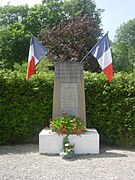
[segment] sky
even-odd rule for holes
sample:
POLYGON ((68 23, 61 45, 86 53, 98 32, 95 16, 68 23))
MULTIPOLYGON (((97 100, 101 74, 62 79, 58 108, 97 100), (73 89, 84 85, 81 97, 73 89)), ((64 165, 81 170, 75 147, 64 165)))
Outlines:
MULTIPOLYGON (((101 14, 102 20, 102 28, 104 31, 105 34, 108 30, 109 32, 109 39, 113 41, 116 33, 117 28, 119 28, 121 24, 126 23, 127 21, 132 19, 135 18, 135 0, 95 0, 95 1, 97 8, 100 8, 106 10, 101 14)), ((27 5, 32 6, 35 4, 39 4, 43 1, 41 0, 0 0, 0 6, 4 6, 5 5, 9 2, 10 2, 10 5, 21 5, 29 4, 27 5)))

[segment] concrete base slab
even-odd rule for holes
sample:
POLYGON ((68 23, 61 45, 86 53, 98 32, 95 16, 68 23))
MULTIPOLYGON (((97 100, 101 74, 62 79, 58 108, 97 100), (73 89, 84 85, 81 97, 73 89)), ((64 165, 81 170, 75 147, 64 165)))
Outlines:
MULTIPOLYGON (((99 135, 96 129, 87 129, 87 132, 83 134, 80 136, 74 135, 76 134, 70 135, 69 136, 69 141, 71 144, 75 144, 74 151, 75 149, 75 154, 99 154, 99 135)), ((55 132, 51 132, 53 131, 48 129, 44 129, 40 132, 39 137, 39 153, 42 154, 46 154, 44 153, 51 154, 59 154, 62 149, 62 144, 63 138, 67 135, 59 135, 55 132)))

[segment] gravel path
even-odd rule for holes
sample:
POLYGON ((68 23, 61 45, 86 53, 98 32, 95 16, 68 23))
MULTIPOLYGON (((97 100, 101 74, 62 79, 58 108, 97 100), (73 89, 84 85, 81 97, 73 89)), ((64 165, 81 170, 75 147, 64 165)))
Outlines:
POLYGON ((38 150, 38 145, 32 144, 28 144, 26 145, 4 146, 0 146, 0 180, 21 180, 25 179, 30 180, 135 180, 135 150, 125 150, 116 148, 106 147, 102 147, 99 155, 76 155, 74 159, 70 160, 65 160, 57 155, 50 156, 48 155, 39 155, 38 150))

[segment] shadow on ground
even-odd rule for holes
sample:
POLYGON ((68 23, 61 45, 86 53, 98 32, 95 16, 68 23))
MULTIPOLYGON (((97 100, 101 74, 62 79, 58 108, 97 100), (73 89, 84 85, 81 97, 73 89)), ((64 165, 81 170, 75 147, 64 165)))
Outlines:
POLYGON ((5 154, 19 154, 34 153, 38 153, 38 148, 39 148, 38 144, 22 144, 20 145, 5 146, 0 146, 0 155, 5 154))
MULTIPOLYGON (((122 152, 125 151, 125 150, 126 149, 120 149, 116 147, 115 149, 115 147, 101 146, 100 150, 100 154, 96 155, 91 154, 83 155, 75 155, 75 157, 69 161, 73 161, 81 159, 88 159, 86 160, 93 158, 112 158, 116 157, 114 158, 124 157, 128 157, 127 155, 122 152)), ((22 145, 6 146, 0 146, 0 155, 17 154, 22 154, 33 153, 38 155, 36 156, 40 156, 39 152, 39 148, 38 144, 24 144, 22 145)), ((44 154, 41 156, 53 156, 51 157, 56 156, 60 156, 58 155, 44 154)), ((126 150, 127 151, 131 151, 130 150, 126 150)), ((132 151, 134 151, 135 152, 134 150, 131 150, 132 151)))

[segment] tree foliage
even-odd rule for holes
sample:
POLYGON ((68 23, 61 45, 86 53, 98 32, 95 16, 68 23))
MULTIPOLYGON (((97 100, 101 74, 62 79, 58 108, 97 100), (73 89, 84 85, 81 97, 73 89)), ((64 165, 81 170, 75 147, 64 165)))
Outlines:
POLYGON ((95 2, 92 0, 65 0, 63 6, 63 8, 68 17, 79 16, 83 17, 83 16, 87 15, 91 17, 91 19, 95 22, 95 26, 96 24, 98 28, 99 27, 101 22, 101 16, 100 18, 101 13, 105 10, 101 9, 97 9, 95 2))
MULTIPOLYGON (((101 9, 97 9, 95 4, 94 1, 89 0, 71 0, 69 1, 64 1, 63 5, 62 6, 65 12, 67 19, 62 21, 57 25, 50 30, 45 29, 41 34, 42 38, 43 44, 48 47, 51 52, 55 55, 57 59, 62 61, 64 60, 68 61, 72 60, 76 60, 80 61, 93 46, 97 41, 100 36, 102 31, 100 28, 101 18, 100 20, 100 15, 102 11, 101 9)), ((89 58, 89 56, 85 62, 85 69, 87 70, 96 71, 100 71, 100 68, 97 62, 94 58, 89 58)), ((54 0, 50 0, 51 2, 54 0)))
POLYGON ((129 20, 128 22, 121 25, 117 30, 116 34, 116 38, 113 44, 113 53, 114 67, 116 71, 132 71, 134 66, 135 66, 135 17, 133 20, 129 20))
POLYGON ((0 27, 0 59, 1 59, 3 63, 2 63, 5 68, 11 68, 12 70, 14 63, 16 63, 17 62, 21 64, 28 55, 28 51, 27 46, 28 48, 29 44, 30 35, 25 32, 25 27, 21 23, 17 22, 18 23, 10 24, 8 28, 4 27, 0 27))
POLYGON ((27 16, 28 18, 30 7, 29 9, 28 5, 21 6, 23 5, 17 6, 7 5, 3 7, 0 7, 0 26, 4 26, 6 27, 17 22, 19 22, 23 24, 24 25, 26 25, 27 21, 27 16))
MULTIPOLYGON (((44 45, 48 47, 56 58, 57 59, 61 61, 79 61, 86 55, 87 51, 91 49, 96 42, 97 41, 97 37, 101 34, 101 30, 96 28, 94 23, 90 16, 83 16, 85 17, 76 16, 69 20, 63 21, 62 21, 56 26, 50 30, 49 31, 45 30, 42 33, 42 41, 44 45)), ((98 67, 97 62, 93 59, 94 62, 96 66, 93 67, 98 69, 98 67)), ((91 68, 93 71, 92 67, 91 68)))
MULTIPOLYGON (((89 39, 87 31, 85 36, 84 28, 77 33, 76 37, 71 36, 71 40, 69 43, 69 36, 68 39, 69 45, 72 42, 79 45, 81 42, 77 36, 80 34, 81 35, 80 39, 83 41, 81 47, 82 54, 80 57, 85 54, 88 49, 94 44, 101 33, 100 26, 101 21, 100 16, 101 10, 97 9, 94 1, 90 0, 78 0, 80 1, 74 0, 67 1, 57 0, 43 0, 42 4, 32 7, 28 7, 28 5, 22 6, 15 6, 7 5, 3 7, 0 7, 0 52, 1 56, 0 57, 0 61, 2 61, 5 66, 12 68, 15 62, 21 63, 27 59, 28 53, 29 48, 30 34, 32 34, 39 38, 39 35, 42 29, 46 29, 47 32, 52 31, 52 28, 57 26, 62 20, 70 24, 72 17, 77 16, 83 17, 85 15, 89 16, 90 21, 88 24, 92 27, 87 28, 90 34, 90 28, 92 33, 89 39), (91 41, 86 42, 86 38, 91 41), (74 39, 78 40, 75 43, 74 39), (87 47, 83 48, 85 44, 87 47), (93 33, 95 30, 95 34, 93 33), (83 33, 80 32, 83 31, 83 33), (89 48, 88 46, 89 43, 89 48)), ((77 51, 73 48, 72 51, 75 50, 74 56, 77 51)), ((85 28, 89 26, 85 24, 85 28)), ((59 42, 61 44, 61 38, 59 42)), ((71 56, 71 53, 68 55, 71 56)), ((69 50, 66 51, 69 52, 69 50)), ((52 46, 53 48, 53 43, 52 46)))

